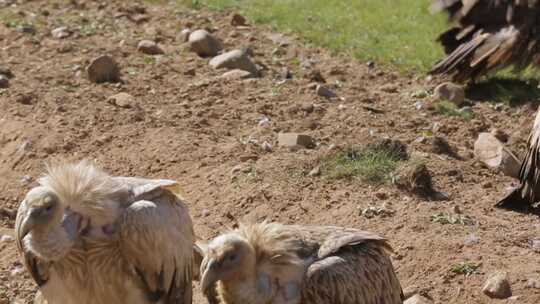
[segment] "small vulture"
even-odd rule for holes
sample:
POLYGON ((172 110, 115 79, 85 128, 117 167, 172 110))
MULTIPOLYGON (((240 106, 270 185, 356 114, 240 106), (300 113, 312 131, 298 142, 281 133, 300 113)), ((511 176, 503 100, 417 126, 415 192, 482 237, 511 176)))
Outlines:
POLYGON ((359 304, 393 304, 402 303, 404 295, 388 254, 391 250, 385 239, 372 233, 349 228, 316 226, 298 226, 264 222, 251 225, 242 225, 234 231, 218 236, 206 244, 199 244, 204 255, 200 269, 202 289, 210 303, 237 304, 359 304))
POLYGON ((47 174, 38 181, 40 185, 30 190, 19 207, 16 222, 16 234, 19 251, 23 258, 24 264, 34 280, 39 285, 40 293, 37 304, 108 304, 119 303, 142 304, 186 304, 192 302, 192 276, 194 236, 192 224, 187 208, 179 194, 179 187, 176 182, 168 180, 155 180, 110 176, 87 161, 76 163, 65 163, 49 166, 47 174))
POLYGON ((520 185, 514 189, 506 196, 495 205, 501 208, 526 211, 532 207, 538 207, 538 203, 540 202, 540 108, 538 109, 533 127, 528 139, 528 149, 521 165, 519 175, 520 185))
POLYGON ((520 71, 526 68, 531 64, 540 65, 540 24, 538 20, 540 16, 540 1, 536 0, 433 0, 432 12, 446 11, 454 25, 448 30, 439 36, 438 40, 444 47, 447 57, 440 61, 432 68, 431 73, 447 75, 457 82, 473 81, 482 76, 510 66, 514 67, 515 71, 520 71))

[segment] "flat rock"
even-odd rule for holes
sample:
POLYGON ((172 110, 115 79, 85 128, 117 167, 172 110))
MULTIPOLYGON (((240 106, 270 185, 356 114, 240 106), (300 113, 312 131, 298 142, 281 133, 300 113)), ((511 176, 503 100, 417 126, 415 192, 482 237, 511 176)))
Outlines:
POLYGON ((13 242, 14 240, 14 238, 12 236, 8 235, 0 235, 0 243, 4 243, 13 242))
POLYGON ((310 136, 305 134, 291 133, 278 133, 278 143, 280 146, 292 148, 297 148, 301 147, 306 148, 311 148, 315 147, 314 139, 310 136))
POLYGON ((234 13, 231 17, 231 25, 234 26, 246 26, 247 22, 245 17, 237 13, 234 13))
POLYGON ((251 72, 239 69, 235 69, 224 73, 221 77, 222 78, 234 80, 235 79, 245 79, 253 77, 252 73, 251 72))
POLYGON ((530 278, 532 279, 528 279, 527 282, 526 287, 532 289, 540 289, 540 281, 536 279, 530 278))
POLYGON ((8 68, 3 66, 0 66, 0 75, 3 75, 7 77, 8 78, 13 78, 14 76, 14 75, 11 70, 11 69, 8 68))
POLYGON ((184 28, 180 33, 178 40, 183 43, 188 42, 191 32, 191 30, 187 28, 184 28))
POLYGON ((9 78, 6 76, 2 74, 0 74, 0 88, 8 88, 9 86, 9 78))
POLYGON ((315 89, 317 95, 320 96, 327 98, 334 98, 338 96, 331 90, 325 86, 321 85, 317 85, 315 89))
POLYGON ((61 27, 59 27, 52 30, 51 33, 52 37, 56 39, 63 39, 68 37, 72 34, 71 33, 67 27, 63 26, 61 27))
POLYGON ((404 303, 405 304, 433 304, 433 301, 419 294, 416 294, 411 297, 407 299, 404 303))
POLYGON ((108 102, 119 107, 126 108, 130 108, 136 103, 135 98, 131 95, 127 93, 123 92, 122 92, 112 96, 107 99, 108 102))
POLYGON ((465 90, 460 86, 450 82, 446 82, 441 84, 435 88, 434 94, 436 99, 440 100, 449 101, 459 106, 463 104, 465 100, 465 90))
POLYGON ((202 57, 206 57, 215 56, 223 49, 222 43, 214 37, 207 31, 200 29, 202 30, 197 30, 193 32, 189 35, 188 41, 190 46, 191 51, 195 52, 197 54, 202 57))
POLYGON ((215 57, 209 62, 210 66, 216 69, 220 69, 224 68, 229 69, 238 69, 250 72, 253 76, 258 74, 257 68, 254 64, 249 57, 247 50, 234 50, 215 57))
POLYGON ((511 297, 512 293, 510 284, 507 278, 507 274, 503 272, 499 272, 490 276, 483 287, 482 292, 489 297, 495 299, 505 299, 511 297))
POLYGON ((92 60, 86 69, 88 76, 89 80, 95 83, 111 82, 115 82, 119 81, 120 75, 119 69, 117 64, 113 58, 107 55, 102 55, 92 60))
POLYGON ((156 55, 163 54, 164 52, 154 41, 148 40, 143 40, 138 43, 137 50, 145 54, 152 55, 156 55))
POLYGON ((490 133, 481 133, 474 145, 474 154, 476 159, 493 169, 498 170, 511 177, 518 178, 521 164, 517 158, 503 143, 490 133))

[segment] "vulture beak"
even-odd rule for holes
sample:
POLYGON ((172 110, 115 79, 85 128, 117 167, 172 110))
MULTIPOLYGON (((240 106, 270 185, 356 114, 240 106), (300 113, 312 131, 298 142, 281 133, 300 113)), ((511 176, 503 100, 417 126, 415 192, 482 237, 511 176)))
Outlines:
POLYGON ((36 217, 34 216, 35 210, 31 209, 22 220, 22 224, 18 226, 20 227, 19 228, 17 232, 19 240, 23 240, 25 236, 26 236, 35 228, 36 224, 37 224, 35 219, 36 217))
POLYGON ((217 269, 218 264, 215 259, 204 259, 201 265, 201 271, 200 269, 201 277, 201 286, 203 293, 207 294, 213 286, 219 279, 217 269))

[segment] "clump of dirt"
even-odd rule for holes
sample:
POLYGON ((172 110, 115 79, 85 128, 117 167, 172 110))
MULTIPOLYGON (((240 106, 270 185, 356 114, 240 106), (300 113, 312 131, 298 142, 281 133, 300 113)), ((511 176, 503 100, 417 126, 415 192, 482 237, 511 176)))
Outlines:
POLYGON ((425 163, 412 161, 400 166, 395 174, 395 184, 400 188, 412 193, 425 197, 430 197, 436 192, 433 188, 432 175, 428 169, 425 163))

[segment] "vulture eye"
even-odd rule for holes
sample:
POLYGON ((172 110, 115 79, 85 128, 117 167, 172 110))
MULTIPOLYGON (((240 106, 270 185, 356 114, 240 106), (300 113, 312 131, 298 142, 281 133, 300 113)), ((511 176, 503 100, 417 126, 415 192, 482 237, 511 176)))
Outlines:
POLYGON ((237 260, 238 256, 237 254, 231 254, 228 256, 228 260, 231 262, 233 262, 237 260))
POLYGON ((50 205, 46 207, 45 210, 47 213, 52 211, 53 209, 53 205, 50 205))

